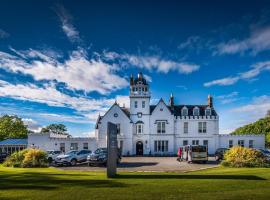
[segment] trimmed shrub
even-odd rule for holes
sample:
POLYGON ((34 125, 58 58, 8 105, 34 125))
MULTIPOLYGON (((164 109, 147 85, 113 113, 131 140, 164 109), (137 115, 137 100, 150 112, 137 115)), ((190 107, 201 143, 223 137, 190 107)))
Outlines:
POLYGON ((224 160, 221 164, 224 166, 229 167, 270 167, 270 164, 265 157, 260 151, 254 149, 238 146, 234 146, 236 147, 233 147, 229 150, 225 152, 224 156, 224 160))
POLYGON ((25 168, 38 167, 48 167, 47 153, 44 151, 37 149, 25 149, 25 150, 13 153, 12 155, 7 158, 3 165, 7 167, 21 167, 25 168))

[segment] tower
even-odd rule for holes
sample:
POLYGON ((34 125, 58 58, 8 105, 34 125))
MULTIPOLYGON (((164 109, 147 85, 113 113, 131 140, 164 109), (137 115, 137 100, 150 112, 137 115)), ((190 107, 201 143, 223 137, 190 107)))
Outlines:
POLYGON ((150 112, 150 107, 149 109, 150 103, 150 95, 149 86, 145 78, 144 78, 142 73, 140 72, 135 80, 131 74, 130 81, 130 114, 133 115, 144 115, 144 114, 148 115, 150 112))

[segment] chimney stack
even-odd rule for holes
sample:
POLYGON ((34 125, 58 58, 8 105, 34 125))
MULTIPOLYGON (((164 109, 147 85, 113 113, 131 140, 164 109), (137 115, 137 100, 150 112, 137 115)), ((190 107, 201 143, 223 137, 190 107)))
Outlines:
POLYGON ((213 106, 213 98, 209 93, 208 98, 208 105, 211 109, 213 106))

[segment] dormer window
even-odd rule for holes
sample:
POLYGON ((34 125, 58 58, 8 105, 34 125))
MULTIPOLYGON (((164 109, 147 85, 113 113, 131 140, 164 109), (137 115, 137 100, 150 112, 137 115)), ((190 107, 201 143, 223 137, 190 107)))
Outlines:
POLYGON ((182 116, 187 116, 188 114, 188 110, 185 106, 182 110, 182 116))
POLYGON ((197 107, 196 106, 193 110, 193 115, 195 116, 199 116, 199 108, 197 107))
POLYGON ((206 116, 211 116, 211 109, 210 108, 206 108, 205 113, 206 116))

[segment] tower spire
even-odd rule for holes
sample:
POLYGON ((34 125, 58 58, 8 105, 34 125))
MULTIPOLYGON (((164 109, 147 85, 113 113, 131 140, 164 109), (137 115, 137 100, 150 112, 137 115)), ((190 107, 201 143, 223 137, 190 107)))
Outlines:
POLYGON ((172 110, 174 109, 174 97, 172 92, 170 96, 169 104, 172 110))

